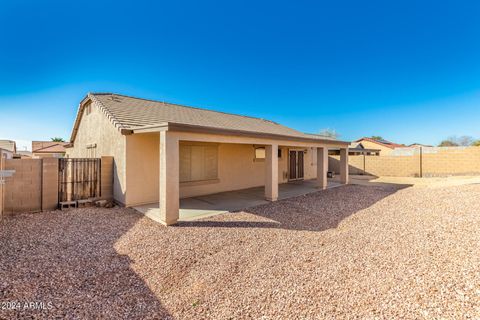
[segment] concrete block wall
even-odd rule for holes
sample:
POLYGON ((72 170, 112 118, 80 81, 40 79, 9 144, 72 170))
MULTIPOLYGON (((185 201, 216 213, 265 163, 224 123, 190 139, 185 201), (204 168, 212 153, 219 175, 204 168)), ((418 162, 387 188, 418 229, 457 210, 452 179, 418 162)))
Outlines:
MULTIPOLYGON (((4 203, 4 188, 3 184, 0 184, 0 221, 3 217, 3 213, 4 203)), ((1 167, 0 169, 1 171, 1 167)))
POLYGON ((58 189, 59 177, 58 173, 59 167, 59 163, 58 159, 54 158, 43 158, 42 161, 42 185, 41 192, 42 196, 41 209, 43 211, 53 210, 57 209, 58 205, 58 189))
POLYGON ((480 174, 480 147, 468 147, 466 148, 434 148, 429 152, 424 152, 422 156, 423 166, 423 176, 429 176, 454 175, 461 175, 480 174))
MULTIPOLYGON (((4 210, 4 186, 2 183, 2 181, 0 181, 0 221, 3 217, 4 210)), ((1 150, 3 149, 0 149, 0 171, 4 170, 4 157, 3 159, 2 154, 1 150)))
POLYGON ((366 174, 378 176, 402 176, 406 177, 410 176, 414 177, 416 176, 420 176, 420 160, 418 155, 414 155, 412 156, 387 156, 383 157, 373 156, 367 156, 365 163, 365 170, 366 174))
POLYGON ((42 195, 42 159, 10 159, 5 161, 5 170, 15 170, 14 176, 6 178, 4 205, 4 210, 5 214, 8 214, 20 212, 32 212, 41 211, 42 195))
POLYGON ((113 200, 113 188, 114 180, 113 176, 114 172, 114 158, 110 156, 102 156, 101 159, 101 198, 108 200, 113 200))
MULTIPOLYGON (((458 147, 456 148, 426 148, 421 153, 419 149, 409 155, 368 156, 359 155, 349 156, 349 164, 350 174, 366 174, 380 176, 419 177, 458 175, 480 175, 480 147, 458 147)), ((329 170, 339 173, 339 156, 329 156, 329 170)))
POLYGON ((3 213, 4 203, 4 187, 1 183, 0 186, 0 221, 3 217, 3 213))
MULTIPOLYGON (((42 159, 11 159, 5 161, 5 170, 15 170, 14 176, 6 178, 6 183, 3 189, 5 195, 3 203, 4 207, 4 214, 11 214, 23 212, 34 212, 54 210, 58 208, 59 174, 59 160, 55 158, 44 158, 42 159)), ((113 200, 113 157, 102 157, 101 166, 101 199, 113 200)))

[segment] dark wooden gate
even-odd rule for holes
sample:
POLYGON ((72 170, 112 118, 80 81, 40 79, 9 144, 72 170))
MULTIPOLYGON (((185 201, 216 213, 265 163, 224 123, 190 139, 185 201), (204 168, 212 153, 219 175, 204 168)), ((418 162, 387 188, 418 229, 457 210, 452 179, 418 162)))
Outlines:
POLYGON ((85 158, 64 158, 59 160, 59 202, 80 200, 99 197, 101 196, 101 159, 85 158))

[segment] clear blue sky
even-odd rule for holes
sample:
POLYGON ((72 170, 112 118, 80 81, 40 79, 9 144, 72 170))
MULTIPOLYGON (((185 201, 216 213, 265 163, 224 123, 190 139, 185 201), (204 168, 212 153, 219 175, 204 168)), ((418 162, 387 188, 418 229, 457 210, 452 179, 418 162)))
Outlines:
POLYGON ((87 92, 113 92, 267 118, 306 132, 317 132, 324 128, 336 129, 345 141, 375 134, 400 143, 423 142, 433 144, 450 135, 480 136, 480 2, 476 1, 247 1, 131 1, 127 3, 111 1, 20 1, 0 1, 0 137, 20 140, 47 139, 54 136, 69 137, 78 104, 87 92))

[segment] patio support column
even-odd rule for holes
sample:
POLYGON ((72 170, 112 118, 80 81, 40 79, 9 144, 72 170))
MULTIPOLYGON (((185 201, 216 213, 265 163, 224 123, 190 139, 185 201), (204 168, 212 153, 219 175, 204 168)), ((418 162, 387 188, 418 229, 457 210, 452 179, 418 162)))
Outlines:
POLYGON ((177 223, 179 216, 179 139, 172 132, 166 131, 160 131, 160 146, 159 187, 159 193, 160 222, 166 225, 171 225, 177 223))
POLYGON ((276 201, 278 198, 278 147, 277 143, 272 145, 267 145, 265 148, 266 153, 265 158, 265 196, 266 200, 271 201, 276 201))
POLYGON ((327 175, 328 167, 328 148, 324 147, 320 147, 318 148, 317 149, 317 187, 321 188, 322 189, 326 189, 328 185, 327 175))
POLYGON ((340 151, 340 182, 343 184, 348 184, 349 182, 349 173, 348 154, 348 148, 341 148, 340 151))

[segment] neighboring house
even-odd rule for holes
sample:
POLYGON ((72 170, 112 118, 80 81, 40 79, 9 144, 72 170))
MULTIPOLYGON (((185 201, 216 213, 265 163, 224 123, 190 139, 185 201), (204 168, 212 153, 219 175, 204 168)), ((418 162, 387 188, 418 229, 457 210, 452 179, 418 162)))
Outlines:
POLYGON ((349 143, 302 133, 268 120, 202 109, 108 93, 94 93, 86 96, 80 103, 67 152, 68 157, 91 157, 114 156, 114 200, 121 205, 132 206, 153 203, 159 203, 158 215, 155 219, 165 224, 174 224, 179 218, 179 199, 265 185, 265 198, 273 201, 278 199, 278 184, 290 181, 317 178, 318 188, 327 188, 328 148, 341 149, 341 182, 348 183, 348 149, 349 143))
MULTIPOLYGON (((369 149, 365 148, 361 145, 357 145, 356 143, 352 143, 349 148, 348 151, 349 151, 349 155, 355 156, 356 155, 375 156, 379 156, 380 154, 380 149, 369 149)), ((329 151, 329 155, 338 155, 340 154, 340 150, 338 149, 330 149, 329 151)))
POLYGON ((13 159, 15 156, 17 151, 16 148, 16 142, 11 140, 0 140, 0 156, 5 159, 13 159))
POLYGON ((63 158, 66 152, 65 146, 69 143, 65 142, 41 141, 32 141, 32 157, 35 158, 50 158, 48 157, 63 158))
POLYGON ((404 148, 406 145, 394 143, 386 140, 376 140, 368 137, 364 137, 353 142, 352 145, 355 149, 369 149, 379 151, 379 156, 385 156, 390 155, 392 151, 396 148, 404 148))

